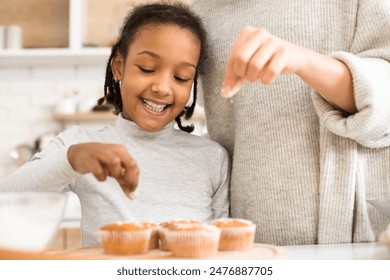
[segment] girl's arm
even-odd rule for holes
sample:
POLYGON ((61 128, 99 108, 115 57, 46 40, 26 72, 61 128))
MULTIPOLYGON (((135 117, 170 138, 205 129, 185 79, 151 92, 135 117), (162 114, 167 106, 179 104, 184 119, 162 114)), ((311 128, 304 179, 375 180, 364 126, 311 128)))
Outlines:
POLYGON ((80 175, 79 173, 73 170, 67 159, 67 149, 59 139, 56 139, 49 144, 43 151, 34 155, 31 161, 26 163, 11 174, 0 181, 0 191, 61 191, 64 187, 69 186, 74 179, 80 175))
POLYGON ((122 145, 98 143, 87 142, 65 146, 58 136, 42 152, 35 155, 30 162, 29 161, 9 176, 0 181, 0 191, 57 191, 62 189, 65 185, 70 184, 75 178, 87 173, 91 173, 100 181, 106 180, 107 176, 114 177, 119 183, 126 195, 128 195, 134 191, 137 185, 139 171, 137 165, 122 145))

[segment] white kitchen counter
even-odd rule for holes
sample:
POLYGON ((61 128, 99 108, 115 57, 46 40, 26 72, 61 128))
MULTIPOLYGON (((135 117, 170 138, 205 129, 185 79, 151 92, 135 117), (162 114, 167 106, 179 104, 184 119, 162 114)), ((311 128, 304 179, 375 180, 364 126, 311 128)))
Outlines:
POLYGON ((377 243, 352 243, 350 244, 338 244, 316 245, 287 246, 281 247, 288 251, 287 259, 296 260, 368 260, 372 259, 379 260, 390 260, 390 252, 385 244, 377 243))

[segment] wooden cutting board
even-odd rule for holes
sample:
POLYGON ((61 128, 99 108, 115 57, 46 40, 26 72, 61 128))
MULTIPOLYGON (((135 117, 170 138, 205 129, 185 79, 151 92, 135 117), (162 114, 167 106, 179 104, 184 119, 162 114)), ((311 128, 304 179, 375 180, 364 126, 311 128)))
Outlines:
MULTIPOLYGON (((122 255, 110 255, 104 253, 102 247, 86 247, 78 249, 66 251, 52 252, 45 252, 39 253, 5 250, 0 249, 0 259, 16 260, 19 259, 37 259, 44 260, 42 259, 73 260, 100 260, 104 259, 108 260, 123 259, 146 260, 171 260, 180 259, 173 256, 170 252, 159 250, 152 250, 145 254, 120 256, 122 255)), ((228 260, 261 260, 284 259, 287 257, 287 252, 284 248, 263 244, 254 244, 254 248, 244 251, 219 251, 217 255, 207 259, 228 260)))

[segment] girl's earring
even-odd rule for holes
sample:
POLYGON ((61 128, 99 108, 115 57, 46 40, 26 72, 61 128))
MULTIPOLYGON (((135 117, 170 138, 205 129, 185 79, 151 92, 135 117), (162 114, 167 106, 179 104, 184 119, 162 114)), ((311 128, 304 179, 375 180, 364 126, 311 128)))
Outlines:
POLYGON ((121 87, 121 80, 118 81, 119 87, 120 89, 121 87))

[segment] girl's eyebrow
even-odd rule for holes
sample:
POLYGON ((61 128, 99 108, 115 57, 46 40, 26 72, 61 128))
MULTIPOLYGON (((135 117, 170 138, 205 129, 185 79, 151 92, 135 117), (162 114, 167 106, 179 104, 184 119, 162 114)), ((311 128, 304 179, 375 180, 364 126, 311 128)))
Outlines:
MULTIPOLYGON (((153 52, 146 50, 144 51, 142 51, 136 54, 139 55, 146 54, 154 58, 162 58, 159 55, 153 52)), ((189 62, 183 61, 185 62, 179 63, 182 65, 192 67, 196 69, 196 66, 193 64, 189 62)))
POLYGON ((147 50, 137 53, 137 55, 147 54, 155 58, 159 58, 161 57, 157 54, 147 50))

